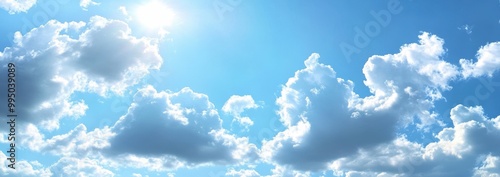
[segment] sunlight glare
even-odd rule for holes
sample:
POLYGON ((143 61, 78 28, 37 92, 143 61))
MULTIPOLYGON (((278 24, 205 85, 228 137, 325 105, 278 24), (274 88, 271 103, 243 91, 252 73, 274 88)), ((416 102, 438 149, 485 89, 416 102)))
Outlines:
POLYGON ((138 21, 146 27, 149 28, 155 28, 153 29, 172 26, 174 22, 175 18, 175 13, 163 3, 157 0, 154 0, 138 7, 136 11, 136 17, 138 21))

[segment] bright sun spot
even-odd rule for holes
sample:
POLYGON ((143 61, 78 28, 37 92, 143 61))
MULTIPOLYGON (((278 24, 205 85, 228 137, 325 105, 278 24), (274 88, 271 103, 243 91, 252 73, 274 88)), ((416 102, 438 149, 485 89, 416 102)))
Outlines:
POLYGON ((142 5, 137 8, 135 13, 136 19, 137 20, 143 25, 148 28, 161 28, 170 26, 174 23, 175 17, 175 13, 163 3, 157 0, 154 0, 142 5))

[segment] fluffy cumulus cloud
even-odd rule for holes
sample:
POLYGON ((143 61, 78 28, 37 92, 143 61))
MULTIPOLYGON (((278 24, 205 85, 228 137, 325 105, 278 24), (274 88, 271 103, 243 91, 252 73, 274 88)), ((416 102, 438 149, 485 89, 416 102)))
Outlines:
MULTIPOLYGON (((362 152, 366 159, 370 159, 370 153, 378 153, 387 159, 379 160, 395 168, 397 162, 410 158, 412 154, 423 157, 424 151, 420 144, 409 142, 405 138, 396 135, 396 127, 414 124, 422 131, 427 131, 430 126, 445 127, 444 123, 436 118, 437 114, 432 111, 435 101, 443 99, 442 92, 451 89, 450 82, 456 80, 461 74, 458 67, 444 61, 442 57, 445 53, 443 46, 444 40, 428 33, 421 33, 419 43, 406 44, 402 46, 399 53, 370 57, 363 68, 363 72, 366 78, 364 84, 369 88, 372 95, 362 98, 353 91, 354 84, 350 81, 339 78, 330 66, 319 63, 319 54, 313 54, 304 62, 306 68, 296 72, 294 77, 290 78, 281 91, 281 95, 276 102, 280 108, 278 112, 286 129, 270 140, 264 140, 261 155, 265 160, 296 170, 312 171, 328 169, 331 163, 346 165, 356 160, 339 161, 362 152), (393 148, 401 147, 399 151, 392 151, 393 148)), ((426 149, 425 154, 441 152, 460 154, 463 149, 451 151, 458 144, 435 145, 435 147, 448 147, 452 149, 432 151, 432 142, 426 149)), ((370 176, 370 171, 355 170, 344 173, 350 176, 370 176)), ((477 140, 477 142, 494 141, 494 136, 489 140, 477 140)), ((483 147, 499 147, 492 144, 483 147)), ((365 167, 366 163, 362 165, 355 163, 359 167, 365 167)), ((360 157, 357 161, 367 161, 360 157)), ((384 175, 381 170, 377 175, 384 175)))
MULTIPOLYGON (((29 162, 24 160, 18 161, 17 160, 15 165, 16 169, 12 169, 7 166, 11 163, 6 160, 2 160, 3 162, 1 163, 0 172, 0 176, 16 176, 37 177, 49 177, 53 175, 53 174, 49 169, 45 168, 37 161, 33 161, 29 162)), ((0 152, 0 158, 3 159, 7 159, 8 156, 2 152, 0 152)))
POLYGON ((172 159, 190 165, 194 165, 208 163, 221 163, 221 164, 242 162, 257 157, 257 149, 255 145, 249 143, 247 138, 240 138, 230 134, 221 126, 222 122, 215 107, 209 100, 207 95, 194 92, 190 88, 185 88, 178 92, 159 92, 150 86, 140 90, 134 97, 134 102, 129 109, 127 114, 121 117, 120 119, 111 129, 116 135, 109 140, 110 146, 104 150, 110 156, 115 156, 118 158, 134 155, 138 157, 163 157, 172 159))
POLYGON ((488 154, 482 162, 481 160, 481 165, 475 168, 474 175, 475 176, 479 176, 500 177, 500 157, 497 156, 497 157, 489 155, 488 154))
POLYGON ((233 122, 235 121, 237 122, 247 130, 248 130, 249 126, 253 126, 253 122, 249 117, 241 116, 241 114, 247 109, 254 109, 259 107, 259 105, 255 103, 251 95, 246 95, 242 96, 236 95, 232 95, 226 102, 222 108, 223 112, 231 114, 234 118, 233 122))
POLYGON ((500 42, 494 42, 484 46, 480 48, 477 54, 477 61, 473 62, 472 60, 462 59, 461 58, 460 63, 463 69, 462 74, 464 78, 473 77, 485 76, 492 77, 494 73, 500 69, 500 42))
POLYGON ((96 129, 92 131, 87 131, 86 125, 80 124, 72 130, 65 134, 57 135, 50 138, 45 138, 44 136, 34 124, 30 124, 20 130, 20 135, 24 138, 19 140, 20 145, 36 152, 48 153, 54 155, 70 157, 78 157, 80 158, 92 156, 92 154, 110 145, 108 139, 114 135, 114 133, 110 131, 110 127, 105 127, 100 129, 96 129))
MULTIPOLYGON (((7 75, 7 63, 16 63, 16 78, 22 82, 17 82, 17 93, 16 102, 24 106, 17 108, 16 112, 25 116, 18 120, 42 125, 47 129, 53 129, 59 127, 58 120, 63 117, 69 116, 78 118, 83 115, 88 108, 83 100, 71 100, 71 95, 76 92, 93 92, 104 96, 111 91, 118 94, 123 93, 126 88, 137 83, 152 69, 158 69, 162 63, 162 58, 159 54, 157 43, 153 40, 131 36, 131 31, 126 23, 95 16, 88 23, 80 22, 60 22, 52 20, 41 26, 23 34, 16 32, 13 46, 7 47, 0 53, 0 61, 3 68, 1 74, 7 75)), ((0 81, 5 83, 8 77, 2 77, 0 81)), ((0 106, 7 107, 6 103, 0 103, 0 106)), ((6 99, 6 94, 1 97, 6 99)))
MULTIPOLYGON (((16 169, 12 169, 7 167, 7 161, 4 162, 4 166, 0 167, 1 176, 12 176, 35 177, 65 176, 104 176, 102 177, 114 176, 114 173, 109 170, 102 167, 97 161, 86 158, 81 159, 69 157, 63 157, 54 164, 47 168, 43 168, 42 164, 37 161, 28 162, 23 160, 16 162, 16 169)), ((0 152, 0 157, 5 158, 7 157, 2 152, 0 152)))
POLYGON ((332 67, 318 63, 319 54, 312 54, 305 62, 306 68, 297 72, 285 85, 277 102, 281 108, 279 112, 281 120, 288 129, 278 133, 271 141, 265 141, 262 150, 262 156, 266 159, 270 159, 280 164, 288 165, 300 170, 317 170, 324 169, 329 161, 355 152, 357 148, 372 146, 392 139, 392 135, 396 122, 396 114, 385 111, 366 113, 354 113, 349 106, 348 98, 353 97, 353 83, 336 77, 332 67))
MULTIPOLYGON (((108 126, 101 129, 97 128, 92 131, 87 131, 86 125, 80 124, 72 130, 65 134, 57 135, 50 138, 45 138, 45 135, 41 133, 35 125, 29 124, 20 128, 18 137, 24 137, 19 140, 17 146, 24 147, 32 151, 45 154, 49 154, 58 157, 62 157, 55 163, 46 167, 39 165, 29 165, 34 163, 27 163, 22 161, 16 164, 17 168, 24 168, 28 167, 32 170, 17 172, 21 176, 106 176, 114 176, 113 172, 105 167, 117 166, 101 155, 102 149, 109 146, 108 140, 113 134, 108 126), (24 165, 21 167, 17 166, 22 162, 24 165)), ((5 170, 8 175, 10 169, 5 170)))
POLYGON ((450 114, 454 126, 445 128, 436 135, 438 142, 433 142, 425 146, 417 143, 408 141, 405 137, 400 137, 391 142, 380 145, 370 149, 362 149, 355 155, 338 159, 330 164, 330 168, 334 170, 337 174, 345 174, 348 176, 356 176, 348 174, 371 174, 363 176, 427 176, 431 177, 446 176, 497 176, 499 171, 500 139, 500 116, 493 118, 485 117, 482 107, 466 107, 462 105, 458 105, 452 109, 450 114))
POLYGON ((406 44, 402 46, 399 53, 380 56, 376 55, 369 58, 364 67, 363 72, 366 78, 364 83, 374 95, 361 99, 353 99, 353 106, 361 110, 372 109, 376 111, 384 109, 389 109, 393 112, 397 112, 402 118, 411 117, 415 114, 419 119, 418 127, 425 127, 437 123, 442 125, 442 123, 435 119, 435 113, 428 111, 434 107, 434 102, 443 98, 441 92, 450 89, 449 82, 457 78, 460 73, 457 67, 443 60, 442 57, 445 53, 445 49, 443 48, 444 40, 436 36, 424 32, 419 37, 419 43, 406 44))
MULTIPOLYGON (((113 94, 121 95, 131 86, 135 85, 152 70, 159 69, 163 62, 158 50, 158 40, 133 37, 127 23, 96 16, 85 22, 59 22, 53 20, 24 34, 16 32, 14 44, 0 52, 0 75, 7 75, 7 63, 16 63, 17 93, 16 102, 22 106, 15 111, 24 117, 17 119, 24 124, 19 129, 19 145, 35 152, 45 153, 62 158, 50 166, 44 167, 37 161, 20 161, 15 164, 22 170, 9 170, 5 165, 0 169, 1 175, 36 176, 115 176, 111 170, 125 167, 142 168, 154 171, 165 171, 182 167, 216 164, 223 165, 262 162, 274 165, 271 176, 310 176, 312 172, 328 170, 336 175, 350 176, 498 176, 500 167, 500 116, 493 118, 486 116, 482 107, 455 106, 450 112, 451 125, 447 127, 432 110, 436 101, 443 99, 442 92, 452 89, 450 82, 465 78, 485 76, 492 77, 500 66, 500 42, 484 45, 478 52, 476 61, 460 59, 460 68, 441 59, 446 53, 443 39, 425 32, 419 35, 419 42, 403 45, 398 53, 370 57, 362 69, 366 79, 363 84, 371 91, 369 96, 361 97, 354 91, 354 82, 339 77, 331 66, 319 62, 319 54, 313 54, 304 61, 305 68, 297 71, 282 87, 280 95, 276 102, 280 119, 285 128, 269 140, 264 140, 260 149, 249 141, 248 137, 240 137, 231 133, 223 127, 219 112, 207 95, 185 88, 177 92, 157 90, 151 86, 144 86, 136 92, 126 113, 113 125, 89 130, 83 123, 64 134, 46 137, 38 128, 51 130, 59 127, 59 119, 66 117, 77 118, 84 115, 88 108, 84 100, 72 100, 74 94, 80 92, 94 93, 104 97, 113 94), (438 127, 435 136, 436 141, 424 145, 410 140, 404 135, 398 134, 397 129, 412 124, 416 125, 419 131, 428 131, 430 127, 438 127)), ((220 110, 247 130, 254 123, 250 118, 243 115, 246 110, 260 107, 250 95, 235 95, 230 97, 220 110)), ((263 176, 253 169, 241 169, 229 168, 225 176, 263 176)), ((23 10, 12 10, 5 4, 21 9, 19 3, 28 4, 35 1, 10 1, 0 3, 1 7, 13 13, 23 10)), ((88 0, 81 0, 80 5, 85 8, 96 3, 88 0)), ((6 155, 0 151, 0 158, 6 159, 6 155)), ((0 82, 6 82, 7 77, 0 77, 0 82)), ((7 107, 6 102, 0 102, 0 107, 7 107)))
MULTIPOLYGON (((363 70, 366 77, 364 83, 370 90, 372 94, 363 98, 354 92, 354 82, 337 77, 332 67, 319 62, 319 54, 313 54, 304 62, 305 68, 296 72, 282 88, 281 95, 276 101, 279 108, 278 113, 285 129, 269 140, 264 140, 260 150, 245 137, 239 137, 230 133, 222 127, 222 121, 217 110, 207 95, 185 88, 177 92, 157 90, 149 85, 137 91, 127 112, 112 126, 88 131, 85 125, 79 125, 67 133, 47 138, 40 132, 35 124, 28 124, 22 132, 24 139, 19 142, 33 151, 48 153, 63 157, 50 167, 42 168, 35 162, 21 162, 31 169, 25 172, 39 176, 54 174, 75 175, 92 175, 95 171, 112 177, 113 173, 106 168, 133 167, 159 171, 210 164, 236 164, 253 163, 261 156, 263 162, 274 165, 270 176, 310 176, 312 171, 331 170, 335 175, 356 176, 493 176, 499 173, 500 157, 500 118, 488 118, 481 107, 456 106, 450 111, 451 126, 445 127, 432 111, 435 101, 443 98, 441 92, 451 89, 449 83, 464 73, 466 66, 460 72, 457 67, 442 60, 444 41, 433 34, 421 33, 419 42, 402 46, 399 53, 370 57, 363 70), (397 134, 397 127, 416 123, 422 132, 429 126, 443 127, 435 135, 436 141, 425 145, 408 140, 406 135, 397 134)), ((72 91, 67 91, 69 95, 76 90, 98 92, 89 88, 91 82, 114 90, 103 82, 134 84, 114 73, 129 71, 121 66, 109 73, 100 71, 92 66, 96 62, 85 63, 81 58, 93 59, 85 54, 70 52, 78 56, 75 60, 63 59, 72 69, 58 72, 72 73, 79 68, 91 67, 96 70, 78 70, 77 75, 82 78, 72 91)), ((246 110, 259 107, 250 95, 232 97, 222 106, 222 111, 237 118, 246 110)), ((262 176, 253 169, 239 169, 229 168, 225 176, 262 176)), ((96 35, 88 30, 78 38, 96 35)), ((152 66, 146 66, 139 78, 152 66)), ((83 48, 98 44, 86 43, 83 48)), ((10 173, 8 169, 2 169, 4 174, 10 173)), ((105 24, 94 24, 105 28, 105 24)), ((129 58, 131 63, 138 62, 129 58)), ((127 32, 119 31, 126 36, 127 32)))
POLYGON ((4 9, 5 10, 10 14, 13 14, 21 12, 26 12, 33 6, 34 6, 37 1, 38 0, 6 0, 4 1, 0 1, 0 8, 4 9))
POLYGON ((50 171, 52 172, 54 176, 94 176, 111 177, 115 174, 109 170, 104 168, 100 165, 98 161, 85 158, 81 159, 70 157, 63 157, 53 165, 50 167, 50 171))
POLYGON ((197 93, 186 87, 179 92, 163 91, 158 92, 151 85, 139 90, 135 95, 133 101, 126 114, 121 117, 112 127, 97 128, 89 132, 84 124, 80 124, 68 133, 47 138, 32 124, 27 125, 20 136, 26 137, 20 140, 20 144, 36 152, 41 152, 63 157, 60 161, 51 167, 49 171, 71 175, 75 175, 76 171, 89 170, 99 170, 111 175, 103 166, 118 168, 120 167, 145 168, 155 171, 163 171, 188 166, 193 166, 209 164, 239 164, 256 160, 259 151, 255 145, 250 143, 246 137, 238 137, 229 133, 221 126, 222 121, 216 108, 209 100, 207 95, 197 93), (77 159, 85 159, 77 162, 84 166, 67 166, 77 159))

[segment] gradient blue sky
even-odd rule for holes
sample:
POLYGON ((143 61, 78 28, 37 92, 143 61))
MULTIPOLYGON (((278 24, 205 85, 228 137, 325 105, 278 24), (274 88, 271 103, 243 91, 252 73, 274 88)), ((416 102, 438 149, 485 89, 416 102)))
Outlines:
MULTIPOLYGON (((212 0, 194 1, 152 0, 148 1, 60 0, 16 0, 0 2, 0 41, 1 85, 6 87, 7 63, 12 62, 17 64, 17 89, 18 125, 16 170, 8 169, 6 159, 0 170, 0 176, 171 176, 181 177, 202 176, 277 176, 349 176, 499 176, 500 172, 500 91, 500 2, 495 0, 432 1, 428 0, 344 1, 284 1, 212 0)), ((5 160, 7 146, 6 125, 2 125, 1 158, 5 160)), ((7 111, 0 111, 3 122, 7 111)), ((0 100, 6 100, 5 94, 0 94, 0 100)), ((7 107, 2 101, 0 108, 7 107)))

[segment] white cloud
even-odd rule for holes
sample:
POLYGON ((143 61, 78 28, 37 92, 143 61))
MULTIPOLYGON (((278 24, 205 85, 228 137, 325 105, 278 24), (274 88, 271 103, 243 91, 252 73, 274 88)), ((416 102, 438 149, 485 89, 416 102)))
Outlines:
POLYGON ((103 151, 107 154, 107 156, 125 157, 132 155, 138 158, 146 157, 171 158, 189 166, 214 163, 240 163, 257 158, 257 149, 255 145, 249 143, 247 138, 242 138, 229 134, 221 125, 221 120, 217 111, 206 95, 194 92, 190 88, 185 88, 178 92, 163 91, 158 92, 150 86, 139 90, 134 97, 134 101, 129 109, 127 114, 121 117, 111 129, 117 135, 112 137, 109 141, 111 145, 103 151), (130 140, 140 140, 140 143, 130 140))
POLYGON ((27 148, 35 152, 45 154, 50 154, 60 158, 57 162, 48 167, 39 169, 51 174, 50 176, 114 176, 114 173, 102 166, 111 164, 101 153, 102 149, 109 146, 109 138, 114 135, 107 126, 101 129, 97 128, 94 130, 88 132, 86 126, 82 124, 79 125, 72 130, 65 134, 57 135, 47 139, 45 137, 34 124, 19 126, 19 137, 23 137, 18 141, 18 146, 27 148))
POLYGON ((427 145, 426 149, 425 158, 436 159, 442 154, 455 156, 459 158, 463 158, 463 156, 471 154, 475 155, 487 153, 491 153, 496 156, 500 155, 500 149, 496 148, 500 146, 500 127, 496 127, 500 121, 500 116, 494 119, 488 119, 484 114, 482 107, 466 107, 462 105, 458 105, 451 110, 451 117, 454 127, 444 129, 435 137, 439 139, 439 142, 434 142, 427 145))
POLYGON ((354 84, 341 78, 337 78, 334 70, 329 66, 318 62, 319 54, 312 54, 304 63, 307 68, 297 71, 282 88, 281 95, 276 102, 280 108, 278 112, 283 123, 288 129, 278 133, 272 140, 263 140, 262 157, 267 160, 283 165, 287 165, 299 170, 317 170, 326 169, 329 162, 355 154, 360 149, 369 149, 378 145, 392 141, 396 137, 395 130, 397 126, 405 126, 410 123, 417 124, 420 129, 425 129, 431 126, 445 126, 440 120, 436 120, 436 114, 431 111, 436 100, 442 99, 441 92, 450 89, 449 82, 457 77, 459 73, 456 66, 442 60, 440 56, 444 55, 443 40, 434 35, 422 32, 419 43, 403 45, 398 54, 370 57, 363 68, 363 72, 366 78, 365 83, 373 95, 361 99, 353 90, 354 84), (412 117, 419 117, 415 121, 412 117))
POLYGON ((474 176, 481 177, 486 177, 484 176, 491 177, 500 177, 500 157, 496 156, 487 155, 485 159, 481 163, 482 165, 478 167, 476 167, 474 172, 474 176))
POLYGON ((252 97, 253 96, 247 95, 242 96, 236 95, 232 95, 226 102, 223 106, 222 109, 223 112, 228 113, 234 116, 234 121, 238 122, 241 126, 243 126, 245 130, 248 130, 249 126, 253 126, 253 121, 248 117, 241 116, 242 113, 247 109, 252 109, 260 107, 255 102, 252 97))
POLYGON ((2 161, 0 169, 0 176, 11 176, 16 175, 14 176, 35 177, 48 177, 53 175, 50 171, 50 170, 43 168, 39 162, 37 161, 28 162, 24 160, 19 160, 17 157, 16 161, 17 159, 15 166, 16 169, 12 169, 7 166, 11 163, 5 159, 7 159, 7 157, 3 152, 0 152, 0 157, 2 161))
POLYGON ((335 73, 331 67, 323 64, 318 63, 319 54, 312 54, 305 62, 306 68, 296 72, 294 77, 290 78, 282 90, 281 95, 277 100, 277 103, 280 107, 279 114, 283 123, 287 128, 286 130, 277 134, 272 140, 263 142, 262 155, 264 159, 275 161, 280 164, 293 166, 293 168, 303 170, 315 170, 324 169, 327 162, 341 156, 355 152, 357 147, 370 146, 377 143, 390 140, 393 127, 396 119, 392 116, 388 116, 374 115, 378 117, 369 119, 364 117, 355 118, 351 118, 351 113, 347 110, 348 106, 348 99, 351 95, 353 86, 352 82, 335 78, 335 73), (373 136, 370 139, 362 138, 363 134, 369 134, 373 136), (347 137, 354 139, 345 143, 347 137), (318 90, 311 93, 312 89, 318 90), (359 130, 365 130, 361 133, 359 130))
POLYGON ((126 18, 126 20, 131 20, 131 16, 130 16, 128 11, 126 7, 125 6, 121 6, 120 5, 119 10, 126 18))
POLYGON ((67 157, 63 157, 50 167, 51 172, 56 176, 100 176, 105 177, 109 176, 111 177, 115 174, 109 170, 102 167, 97 160, 94 160, 86 158, 81 159, 77 158, 67 157))
POLYGON ((340 158, 330 163, 329 168, 339 175, 345 174, 347 176, 376 176, 382 174, 390 174, 390 176, 407 176, 409 175, 404 173, 409 173, 410 177, 415 171, 415 164, 422 164, 422 162, 415 159, 421 159, 424 149, 420 144, 411 142, 404 137, 398 137, 392 141, 372 148, 365 149, 361 149, 354 155, 340 158))
POLYGON ((292 168, 275 164, 273 169, 271 170, 272 174, 265 177, 285 177, 283 176, 290 177, 309 177, 311 173, 306 171, 306 172, 295 170, 292 168))
POLYGON ((72 61, 72 64, 79 68, 92 82, 96 83, 101 87, 105 87, 100 89, 101 93, 108 89, 121 94, 128 86, 138 83, 141 78, 148 74, 150 69, 159 69, 162 63, 162 58, 159 54, 158 44, 154 40, 143 38, 137 38, 131 35, 131 30, 125 22, 113 20, 108 20, 97 16, 91 18, 89 24, 91 28, 81 34, 80 39, 81 42, 74 45, 78 50, 70 54, 79 56, 77 60, 72 61))
POLYGON ((263 175, 251 167, 249 167, 253 169, 241 169, 237 170, 233 168, 232 167, 228 169, 225 175, 228 176, 249 177, 307 177, 311 176, 311 172, 294 170, 295 169, 275 164, 273 164, 275 168, 271 169, 271 174, 269 175, 263 175))
POLYGON ((49 153, 54 155, 70 157, 90 157, 92 153, 94 153, 110 145, 108 139, 114 135, 108 126, 101 129, 96 129, 92 131, 88 132, 86 126, 82 124, 79 125, 72 130, 65 134, 54 136, 48 139, 45 139, 43 134, 41 134, 36 126, 32 124, 30 124, 20 128, 20 136, 25 137, 20 140, 20 144, 36 152, 49 153))
MULTIPOLYGON (((18 82, 16 91, 17 95, 16 101, 23 105, 15 111, 25 117, 22 121, 43 125, 44 129, 54 129, 59 127, 59 119, 66 117, 72 117, 77 118, 84 115, 88 108, 83 100, 71 100, 71 95, 76 92, 94 92, 104 96, 111 92, 121 94, 130 86, 136 84, 153 69, 159 69, 162 63, 162 58, 158 52, 158 45, 153 39, 131 37, 131 31, 126 23, 95 16, 90 19, 89 23, 79 22, 62 23, 52 20, 41 26, 23 35, 19 32, 15 32, 14 45, 4 49, 0 56, 1 66, 6 67, 7 62, 13 62, 17 65, 16 78, 24 82, 18 82), (72 38, 65 33, 74 30, 78 34, 77 38, 72 38)), ((6 82, 7 77, 1 77, 0 81, 6 82)), ((0 73, 6 74, 7 70, 5 67, 0 73)), ((6 107, 6 103, 0 103, 0 106, 6 107)), ((2 98, 6 98, 6 94, 2 98)))
POLYGON ((119 9, 122 14, 126 16, 129 16, 128 12, 125 6, 120 6, 119 9))
POLYGON ((222 108, 223 111, 227 113, 230 113, 234 115, 239 115, 246 109, 258 108, 259 107, 255 102, 252 97, 253 96, 247 95, 241 96, 237 95, 233 95, 228 99, 222 108))
POLYGON ((233 168, 232 168, 228 170, 225 175, 228 176, 245 177, 260 177, 261 175, 256 171, 252 169, 253 170, 248 169, 244 169, 236 170, 233 168))
POLYGON ((4 9, 5 10, 10 14, 13 14, 22 12, 26 12, 32 7, 36 4, 37 0, 3 0, 5 1, 0 1, 0 8, 4 9))
POLYGON ((95 6, 100 5, 100 3, 95 2, 91 0, 80 0, 80 6, 84 9, 82 10, 87 10, 89 6, 92 6, 90 5, 95 6))
POLYGON ((460 59, 460 63, 462 67, 462 74, 464 78, 484 76, 492 77, 494 73, 500 69, 500 42, 493 42, 481 47, 477 53, 477 60, 475 63, 471 60, 464 59, 460 59))
MULTIPOLYGON (((40 168, 38 163, 22 161, 18 164, 26 169, 21 172, 12 172, 2 166, 2 174, 24 174, 28 176, 49 176, 53 174, 94 176, 98 174, 113 177, 113 173, 102 166, 145 168, 154 171, 163 171, 182 167, 209 164, 235 164, 256 160, 258 153, 267 162, 274 164, 273 176, 311 176, 309 171, 329 169, 346 176, 494 176, 500 172, 500 127, 500 116, 492 119, 485 116, 481 107, 456 106, 450 113, 453 126, 445 128, 435 135, 437 140, 425 146, 408 140, 403 136, 396 137, 395 127, 415 123, 420 129, 443 124, 432 111, 435 101, 443 98, 441 92, 451 89, 449 82, 461 74, 464 78, 486 76, 492 77, 500 65, 498 43, 487 44, 478 51, 478 61, 460 60, 462 70, 440 58, 447 52, 443 47, 444 41, 436 36, 426 33, 419 36, 420 42, 402 46, 399 53, 370 57, 362 70, 366 78, 364 83, 373 95, 361 98, 354 91, 354 83, 337 77, 335 72, 330 66, 319 63, 319 54, 313 54, 304 62, 305 68, 296 72, 282 88, 280 97, 276 100, 280 120, 287 128, 271 139, 263 141, 262 153, 246 138, 230 134, 224 129, 218 112, 207 96, 185 88, 178 92, 158 91, 150 86, 140 89, 134 97, 134 102, 114 126, 88 131, 85 125, 78 125, 73 131, 46 139, 36 125, 49 129, 57 128, 60 117, 82 117, 88 108, 83 100, 71 100, 71 95, 76 92, 94 92, 104 96, 111 92, 122 94, 127 87, 134 85, 152 69, 158 69, 162 63, 157 44, 152 40, 133 37, 126 23, 94 16, 89 23, 79 22, 63 23, 52 21, 23 35, 16 33, 15 45, 4 49, 0 56, 2 62, 14 61, 22 66, 18 71, 21 79, 29 81, 19 90, 23 106, 19 111, 28 116, 26 127, 22 127, 20 143, 33 151, 49 153, 64 157, 49 168, 40 168), (77 31, 80 35, 75 40, 64 33, 70 30, 77 31), (33 79, 32 74, 37 74, 37 79, 33 79)), ((242 126, 251 126, 254 122, 249 118, 240 115, 247 109, 254 109, 259 107, 250 95, 240 96, 234 95, 222 106, 222 111, 232 115, 242 126)), ((240 176, 261 176, 254 170, 241 170, 229 169, 225 175, 240 176)))
POLYGON ((130 154, 123 154, 116 156, 104 156, 99 158, 103 163, 111 167, 116 168, 131 169, 129 168, 138 169, 145 169, 149 171, 155 171, 157 172, 174 170, 186 166, 186 163, 180 161, 177 157, 168 155, 159 156, 155 157, 151 156, 145 156, 130 154))
POLYGON ((389 143, 385 143, 370 149, 362 149, 352 156, 342 158, 335 161, 330 164, 330 168, 338 173, 367 173, 372 174, 367 176, 375 176, 383 174, 390 176, 419 176, 438 177, 448 176, 452 177, 469 176, 488 176, 487 174, 496 174, 500 170, 498 161, 500 153, 499 147, 500 145, 500 116, 492 119, 485 116, 481 107, 466 107, 462 105, 458 105, 451 110, 451 118, 453 122, 453 127, 445 128, 436 135, 438 142, 433 142, 425 146, 417 143, 408 141, 405 137, 400 137, 389 143))
POLYGON ((284 132, 279 132, 271 141, 265 141, 262 150, 262 156, 266 159, 285 165, 291 165, 294 169, 305 170, 318 170, 326 168, 326 162, 354 152, 360 147, 371 146, 391 139, 396 120, 395 116, 387 112, 373 113, 369 116, 362 114, 357 118, 351 118, 352 111, 348 110, 348 98, 352 96, 353 82, 335 78, 335 73, 330 66, 318 63, 319 54, 312 54, 305 62, 306 68, 296 72, 294 77, 290 78, 282 90, 281 95, 276 101, 280 108, 279 112, 282 121, 287 128, 284 132), (311 93, 312 89, 319 90, 311 93), (369 138, 364 134, 371 134, 369 138))
POLYGON ((443 98, 440 92, 451 89, 449 82, 457 78, 459 72, 457 67, 441 59, 445 52, 443 47, 444 41, 438 37, 424 32, 419 37, 419 43, 406 44, 402 46, 399 53, 380 56, 375 55, 369 58, 364 67, 363 72, 366 78, 364 84, 369 87, 373 95, 360 100, 353 100, 353 106, 360 110, 373 109, 377 110, 388 109, 397 110, 402 116, 408 118, 415 114, 420 118, 418 127, 422 128, 437 123, 443 125, 442 123, 435 119, 434 113, 429 111, 434 107, 434 101, 438 100, 443 98))
POLYGON ((128 113, 124 115, 111 127, 97 128, 92 131, 87 131, 86 125, 80 124, 66 134, 58 135, 48 138, 41 134, 36 125, 30 124, 20 128, 21 136, 26 137, 20 140, 19 144, 37 152, 48 153, 58 156, 76 158, 87 158, 92 161, 98 160, 107 166, 118 168, 124 167, 135 168, 143 168, 153 171, 165 171, 182 167, 215 164, 241 164, 256 160, 259 152, 256 146, 250 143, 247 137, 237 137, 231 134, 221 126, 222 122, 215 107, 204 94, 196 93, 186 87, 178 92, 165 91, 157 92, 153 87, 149 86, 139 90, 135 95, 133 104, 128 108, 128 113))
POLYGON ((462 30, 465 31, 469 36, 472 32, 473 26, 471 26, 467 24, 465 25, 464 25, 460 27, 458 27, 458 30, 462 30))

